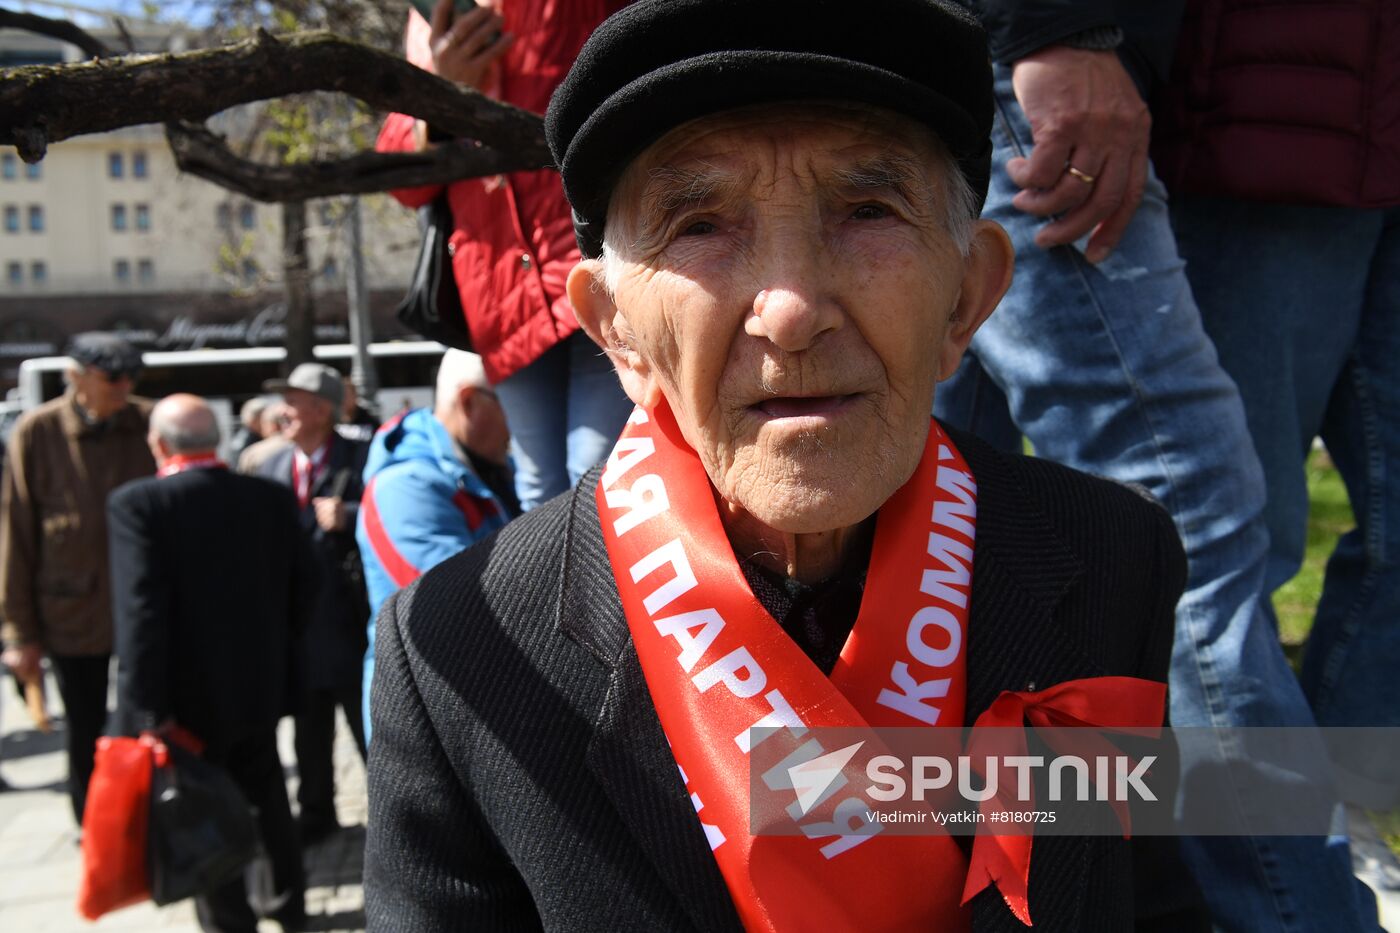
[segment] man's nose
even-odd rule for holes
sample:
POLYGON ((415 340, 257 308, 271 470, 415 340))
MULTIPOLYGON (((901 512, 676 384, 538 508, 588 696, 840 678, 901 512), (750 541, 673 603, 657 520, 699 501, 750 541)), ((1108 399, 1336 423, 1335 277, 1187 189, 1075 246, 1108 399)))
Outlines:
POLYGON ((829 285, 829 269, 825 269, 820 248, 816 243, 800 243, 784 251, 784 256, 768 265, 766 283, 755 293, 751 311, 745 322, 746 334, 768 340, 784 351, 799 352, 808 349, 821 334, 841 326, 842 312, 829 285))

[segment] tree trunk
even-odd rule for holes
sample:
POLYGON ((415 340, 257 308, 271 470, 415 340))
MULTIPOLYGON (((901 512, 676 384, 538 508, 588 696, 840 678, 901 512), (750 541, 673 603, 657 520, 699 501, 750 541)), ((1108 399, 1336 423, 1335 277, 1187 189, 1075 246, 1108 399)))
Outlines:
POLYGON ((313 360, 315 312, 310 285, 310 273, 306 242, 306 203, 301 201, 283 203, 283 270, 286 296, 285 343, 287 352, 285 367, 288 372, 298 364, 313 360))

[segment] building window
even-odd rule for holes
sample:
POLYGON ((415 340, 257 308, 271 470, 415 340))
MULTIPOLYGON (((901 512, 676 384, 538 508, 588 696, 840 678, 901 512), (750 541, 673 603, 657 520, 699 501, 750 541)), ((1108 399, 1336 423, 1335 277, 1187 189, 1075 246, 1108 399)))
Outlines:
POLYGON ((135 226, 138 231, 144 232, 149 231, 151 227, 150 210, 148 205, 144 204, 137 204, 135 207, 135 226))
POLYGON ((36 162, 34 163, 27 163, 25 170, 26 178, 32 180, 37 180, 41 178, 42 172, 41 163, 36 162))
POLYGON ((329 282, 333 282, 337 279, 339 274, 338 265, 336 261, 333 257, 327 257, 324 262, 322 268, 322 275, 325 281, 329 282))
POLYGON ((113 152, 108 154, 108 173, 110 178, 119 179, 123 177, 124 171, 124 164, 123 155, 119 152, 113 152))
POLYGON ((147 169, 147 156, 145 151, 136 151, 132 157, 132 176, 135 178, 146 178, 148 174, 147 169))
POLYGON ((149 259, 140 259, 137 265, 137 277, 139 282, 145 284, 151 284, 154 280, 155 276, 153 260, 149 259))
POLYGON ((16 178, 17 168, 17 159, 15 155, 11 154, 4 154, 0 159, 0 166, 5 180, 12 180, 16 178))
POLYGON ((130 264, 128 260, 122 259, 114 261, 113 270, 115 279, 120 283, 124 284, 129 283, 131 275, 130 264))
POLYGON ((41 261, 35 261, 31 263, 30 272, 32 282, 37 285, 41 285, 47 283, 47 267, 45 262, 41 261))
POLYGON ((121 204, 113 204, 111 207, 111 228, 115 231, 125 231, 127 228, 127 213, 125 205, 121 204))
POLYGON ((7 204, 4 208, 4 225, 6 233, 18 233, 20 229, 19 211, 17 206, 7 204))
POLYGON ((28 209, 28 227, 31 232, 36 233, 40 233, 44 232, 44 214, 42 205, 30 205, 28 209))
POLYGON ((7 280, 10 285, 18 285, 22 283, 23 273, 21 262, 12 261, 7 263, 6 276, 7 280))
POLYGON ((239 222, 241 227, 246 230, 250 230, 254 228, 255 224, 255 212, 252 204, 245 204, 240 207, 239 214, 239 222))
POLYGON ((241 269, 242 279, 244 285, 250 285, 255 284, 259 276, 259 268, 257 262, 249 257, 242 260, 241 269))

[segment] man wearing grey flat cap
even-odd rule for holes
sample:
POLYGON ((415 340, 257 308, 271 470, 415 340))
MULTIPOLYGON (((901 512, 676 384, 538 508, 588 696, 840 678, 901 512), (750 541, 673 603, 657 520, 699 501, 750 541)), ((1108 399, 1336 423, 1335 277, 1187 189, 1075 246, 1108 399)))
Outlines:
POLYGON ((124 340, 107 333, 78 334, 68 350, 71 363, 65 372, 66 393, 22 417, 12 435, 0 504, 0 614, 4 619, 5 662, 25 681, 41 675, 40 660, 48 655, 64 705, 71 803, 76 821, 81 825, 96 742, 106 721, 109 667, 113 641, 105 504, 110 491, 130 480, 155 473, 155 465, 145 441, 151 402, 130 395, 142 367, 141 353, 124 340))
POLYGON ((780 836, 751 832, 751 760, 827 726, 961 726, 984 723, 1002 697, 1053 712, 1066 689, 1082 697, 1081 722, 1117 717, 1150 730, 1163 722, 1174 605, 1186 571, 1167 513, 1137 490, 992 449, 931 419, 931 398, 1009 285, 1013 250, 1000 226, 976 219, 988 186, 992 97, 986 37, 961 6, 939 0, 869 0, 860 6, 809 0, 642 0, 607 19, 587 42, 550 104, 545 128, 571 204, 583 261, 569 274, 568 293, 584 330, 607 353, 636 408, 604 469, 389 598, 378 618, 365 899, 370 930, 1023 930, 1202 929, 1203 919, 1167 874, 1168 855, 1150 841, 1046 834, 966 838, 884 835, 856 787, 778 816, 780 836))
POLYGON ((360 683, 361 664, 366 644, 367 603, 359 554, 354 534, 368 443, 346 437, 336 431, 344 396, 340 372, 322 363, 302 363, 284 379, 267 380, 262 388, 282 395, 289 411, 283 434, 292 444, 267 458, 255 474, 290 487, 298 499, 303 533, 308 537, 320 578, 312 616, 305 626, 298 667, 302 681, 297 713, 295 745, 300 782, 297 793, 302 844, 309 845, 337 831, 333 754, 336 706, 340 705, 363 757, 365 750, 360 683))

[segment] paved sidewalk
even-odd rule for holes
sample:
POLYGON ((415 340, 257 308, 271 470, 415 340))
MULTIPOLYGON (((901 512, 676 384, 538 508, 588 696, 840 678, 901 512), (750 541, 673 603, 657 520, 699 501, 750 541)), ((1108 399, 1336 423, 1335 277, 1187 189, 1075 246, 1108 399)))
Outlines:
MULTIPOLYGON (((9 933, 100 933, 104 931, 147 931, 198 932, 191 900, 161 908, 147 903, 116 911, 95 922, 84 921, 74 909, 81 860, 64 781, 66 771, 61 718, 50 735, 34 731, 7 675, 0 682, 0 771, 16 790, 0 794, 0 929, 9 933)), ((366 809, 364 769, 344 721, 340 721, 335 752, 338 818, 346 830, 305 852, 308 884, 307 903, 310 931, 362 931, 364 926, 361 880, 366 809)), ((290 768, 293 763, 291 721, 284 721, 279 734, 282 761, 290 768)), ((49 679, 50 709, 58 709, 57 690, 49 679)), ((280 926, 264 920, 259 933, 278 933, 280 926)), ((295 800, 296 777, 289 773, 289 790, 295 800)))

